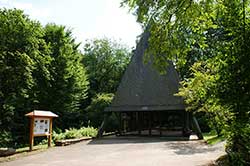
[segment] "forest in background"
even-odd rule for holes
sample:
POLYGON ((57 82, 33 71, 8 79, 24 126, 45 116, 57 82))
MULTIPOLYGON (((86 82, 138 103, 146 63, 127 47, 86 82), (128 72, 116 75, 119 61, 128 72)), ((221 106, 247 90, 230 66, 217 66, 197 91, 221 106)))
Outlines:
MULTIPOLYGON (((88 40, 84 46, 74 40, 76 39, 72 35, 72 31, 64 26, 51 23, 43 27, 40 22, 31 19, 20 10, 16 9, 0 9, 0 95, 0 147, 12 147, 16 148, 24 145, 28 143, 29 128, 29 118, 25 117, 25 114, 34 110, 50 110, 60 116, 54 121, 55 131, 59 133, 71 128, 80 128, 84 126, 92 126, 96 128, 99 126, 103 118, 103 110, 111 101, 124 71, 130 59, 131 54, 129 49, 126 46, 108 38, 88 40), (83 47, 82 52, 80 47, 83 47)), ((116 123, 115 119, 112 119, 110 130, 115 127, 116 123)))

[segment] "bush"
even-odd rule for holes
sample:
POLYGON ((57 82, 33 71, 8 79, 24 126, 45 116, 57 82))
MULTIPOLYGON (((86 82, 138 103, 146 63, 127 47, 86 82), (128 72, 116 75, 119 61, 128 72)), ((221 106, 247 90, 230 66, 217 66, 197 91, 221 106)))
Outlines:
POLYGON ((55 132, 53 132, 53 141, 64 140, 65 138, 65 134, 63 133, 58 134, 55 132))
POLYGON ((231 164, 234 165, 241 166, 250 165, 250 145, 249 141, 250 135, 250 125, 249 123, 244 125, 240 124, 243 122, 241 122, 231 126, 234 126, 230 128, 232 130, 230 134, 228 136, 226 150, 229 156, 228 155, 231 164))
POLYGON ((70 130, 66 130, 65 134, 65 138, 68 139, 76 138, 80 138, 81 136, 80 132, 76 129, 72 128, 70 130))
POLYGON ((9 132, 4 131, 0 132, 0 148, 3 147, 9 147, 11 144, 13 140, 12 139, 11 133, 9 132))
POLYGON ((79 129, 79 131, 82 136, 95 137, 96 136, 98 131, 96 131, 98 130, 92 127, 86 127, 88 128, 82 127, 84 128, 79 129))
POLYGON ((90 123, 90 125, 96 127, 96 128, 100 126, 104 118, 104 109, 110 105, 112 101, 114 94, 108 93, 109 94, 102 93, 104 94, 98 94, 93 98, 91 104, 86 108, 87 112, 90 123))
POLYGON ((96 131, 98 130, 92 127, 83 127, 79 129, 71 128, 70 129, 65 131, 64 133, 59 133, 58 135, 55 131, 53 134, 53 140, 56 141, 60 140, 69 139, 80 138, 86 136, 90 137, 94 137, 96 136, 98 131, 96 131))

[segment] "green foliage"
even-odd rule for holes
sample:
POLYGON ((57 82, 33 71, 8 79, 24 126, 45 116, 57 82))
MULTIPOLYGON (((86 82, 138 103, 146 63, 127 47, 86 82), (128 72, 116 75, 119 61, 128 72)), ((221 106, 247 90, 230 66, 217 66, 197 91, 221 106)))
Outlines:
POLYGON ((54 141, 68 139, 80 138, 85 136, 90 137, 96 137, 97 133, 97 129, 96 129, 92 127, 83 127, 79 129, 71 128, 70 129, 65 131, 64 133, 60 133, 58 134, 54 132, 53 135, 53 139, 54 141))
POLYGON ((250 125, 249 123, 244 126, 243 127, 242 123, 236 122, 232 122, 234 123, 232 128, 230 131, 229 136, 227 141, 228 141, 226 148, 226 152, 229 154, 229 158, 231 162, 235 165, 249 165, 250 157, 250 145, 249 141, 250 131, 250 125), (236 130, 237 128, 237 132, 236 130))
POLYGON ((74 115, 79 114, 82 101, 86 99, 87 95, 88 85, 87 77, 84 66, 82 64, 82 55, 78 49, 79 44, 76 44, 72 35, 71 31, 62 26, 58 26, 54 24, 50 24, 43 28, 39 22, 30 20, 28 16, 24 15, 23 11, 15 9, 0 9, 0 63, 0 126, 1 136, 4 136, 8 140, 5 146, 9 144, 20 146, 23 142, 28 142, 28 118, 23 115, 28 112, 38 109, 49 110, 59 114, 60 120, 56 121, 56 126, 62 128, 69 128, 72 121, 78 128, 81 124, 82 118, 72 118, 71 111, 74 115), (8 133, 7 136, 3 133, 8 133))
MULTIPOLYGON (((110 105, 114 96, 115 95, 110 93, 108 94, 98 94, 93 98, 91 103, 86 109, 89 121, 90 121, 90 125, 95 127, 99 127, 101 124, 104 118, 104 109, 110 105)), ((110 126, 114 126, 113 121, 113 123, 109 123, 110 126)))
POLYGON ((69 113, 73 113, 75 114, 80 111, 81 102, 87 97, 88 84, 87 77, 84 66, 82 64, 82 55, 78 49, 79 44, 76 44, 72 35, 72 31, 68 30, 63 26, 58 26, 54 24, 48 24, 45 28, 45 34, 44 38, 45 42, 49 45, 51 51, 50 55, 52 60, 49 69, 51 75, 51 79, 48 84, 43 84, 41 88, 38 88, 43 90, 39 95, 40 101, 39 105, 49 110, 52 110, 60 116, 60 120, 57 121, 58 127, 62 128, 66 128, 70 127, 70 123, 79 123, 80 119, 70 118, 71 117, 69 113))
POLYGON ((80 138, 81 136, 80 131, 79 133, 77 129, 70 128, 72 129, 70 129, 65 131, 64 135, 65 137, 65 139, 80 138))
POLYGON ((92 127, 84 127, 80 129, 80 133, 82 136, 95 137, 97 136, 97 129, 92 127))
POLYGON ((114 93, 118 86, 124 71, 128 64, 130 59, 131 54, 126 46, 124 46, 115 41, 107 39, 96 39, 86 43, 84 47, 84 54, 83 63, 86 67, 89 76, 90 86, 90 96, 94 96, 99 93, 114 93))
POLYGON ((7 132, 3 130, 3 131, 0 132, 0 147, 3 147, 8 146, 6 147, 10 146, 10 144, 12 141, 11 133, 9 132, 7 132))
POLYGON ((178 95, 184 97, 185 101, 188 105, 187 110, 194 112, 205 112, 205 116, 209 119, 208 124, 209 122, 210 127, 217 131, 217 135, 221 135, 222 130, 226 128, 227 123, 231 120, 233 115, 229 111, 226 106, 220 104, 218 100, 215 96, 216 90, 216 84, 219 78, 218 73, 216 66, 216 62, 212 63, 207 63, 200 61, 202 62, 195 62, 191 69, 192 76, 185 80, 181 82, 182 86, 179 91, 178 95))
POLYGON ((1 116, 0 121, 0 130, 2 131, 11 132, 13 142, 14 141, 18 140, 22 142, 25 138, 24 136, 27 132, 28 127, 24 127, 27 122, 24 118, 25 113, 33 109, 32 105, 36 99, 34 90, 36 78, 34 77, 34 73, 38 70, 38 66, 45 66, 47 57, 46 45, 42 39, 44 33, 43 29, 39 23, 31 20, 19 10, 15 10, 0 9, 0 37, 1 39, 0 46, 0 112, 1 116))
POLYGON ((62 140, 66 139, 65 138, 65 134, 63 133, 59 133, 53 132, 53 141, 62 140))

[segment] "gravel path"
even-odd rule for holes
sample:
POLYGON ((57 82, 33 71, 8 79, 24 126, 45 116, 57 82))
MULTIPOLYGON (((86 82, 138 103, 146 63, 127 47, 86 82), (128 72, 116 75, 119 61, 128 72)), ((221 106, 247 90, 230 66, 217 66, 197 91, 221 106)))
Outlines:
POLYGON ((171 141, 165 138, 149 138, 141 137, 137 138, 133 137, 120 137, 118 138, 106 138, 94 140, 91 140, 64 147, 58 147, 52 148, 40 153, 20 158, 10 162, 0 163, 1 166, 67 166, 204 166, 213 161, 220 156, 224 154, 224 142, 211 146, 207 145, 201 141, 177 141, 175 140, 171 141))

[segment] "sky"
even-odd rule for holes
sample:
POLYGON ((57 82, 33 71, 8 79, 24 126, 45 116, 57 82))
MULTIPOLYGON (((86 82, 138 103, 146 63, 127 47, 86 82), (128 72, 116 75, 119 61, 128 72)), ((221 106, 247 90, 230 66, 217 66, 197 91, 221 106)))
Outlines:
POLYGON ((30 18, 40 21, 44 26, 48 23, 55 23, 60 25, 64 25, 72 30, 77 42, 81 42, 84 44, 86 40, 90 40, 96 38, 101 38, 105 37, 113 39, 121 43, 126 45, 131 48, 135 47, 137 36, 139 36, 142 32, 141 26, 136 22, 136 18, 130 13, 128 8, 120 7, 120 0, 0 0, 0 8, 15 8, 24 10, 24 13, 30 16, 30 18))

